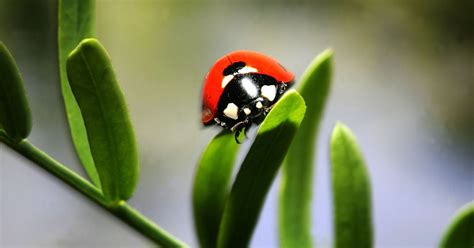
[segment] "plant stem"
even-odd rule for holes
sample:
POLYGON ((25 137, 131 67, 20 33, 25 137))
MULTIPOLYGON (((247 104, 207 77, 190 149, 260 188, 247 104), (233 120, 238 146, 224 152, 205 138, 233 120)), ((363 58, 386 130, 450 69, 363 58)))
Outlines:
POLYGON ((24 156, 39 166, 60 179, 67 184, 72 187, 91 200, 99 205, 104 209, 119 218, 137 231, 163 247, 187 247, 187 245, 162 229, 124 201, 113 202, 104 197, 98 188, 62 164, 52 158, 26 140, 16 144, 6 139, 0 139, 8 146, 24 156))

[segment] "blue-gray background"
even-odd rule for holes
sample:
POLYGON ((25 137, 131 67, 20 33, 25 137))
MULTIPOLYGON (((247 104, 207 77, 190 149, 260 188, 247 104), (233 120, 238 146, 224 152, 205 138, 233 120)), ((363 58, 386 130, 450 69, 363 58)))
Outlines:
MULTIPOLYGON (((263 52, 276 58, 299 77, 314 56, 329 46, 335 50, 335 70, 334 81, 320 135, 315 177, 312 233, 316 244, 322 247, 330 247, 332 238, 332 215, 328 161, 328 141, 332 126, 338 119, 349 125, 357 136, 367 161, 372 181, 376 247, 435 247, 454 211, 474 198, 474 102, 472 1, 382 1, 360 0, 349 3, 342 1, 291 2, 247 1, 238 3, 229 1, 113 1, 99 0, 97 4, 97 36, 109 52, 128 102, 139 143, 142 173, 140 182, 131 204, 169 231, 191 245, 196 247, 191 210, 191 189, 196 161, 208 141, 218 132, 218 128, 203 129, 199 123, 200 93, 202 79, 213 62, 225 53, 238 49, 249 49, 263 52)), ((0 214, 0 247, 150 247, 151 243, 39 168, 0 144, 1 207, 0 214)), ((34 118, 34 125, 30 140, 39 147, 83 175, 74 153, 69 136, 58 83, 56 44, 56 1, 0 0, 0 39, 8 46, 15 57, 24 77, 34 118)), ((278 181, 268 197, 252 241, 252 247, 277 247, 276 213, 278 181)))

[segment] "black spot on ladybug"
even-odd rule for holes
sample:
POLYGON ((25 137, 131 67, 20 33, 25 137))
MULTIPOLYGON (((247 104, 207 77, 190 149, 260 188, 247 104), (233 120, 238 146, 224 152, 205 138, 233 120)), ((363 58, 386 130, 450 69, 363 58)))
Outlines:
POLYGON ((223 74, 225 76, 233 74, 237 72, 241 69, 246 66, 245 62, 239 61, 240 62, 236 62, 230 65, 224 69, 223 74))

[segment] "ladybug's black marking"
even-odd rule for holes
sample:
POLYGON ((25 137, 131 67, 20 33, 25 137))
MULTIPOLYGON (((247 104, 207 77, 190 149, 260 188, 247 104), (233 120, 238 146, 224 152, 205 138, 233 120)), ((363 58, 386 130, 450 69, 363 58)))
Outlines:
POLYGON ((247 130, 253 123, 260 124, 271 109, 287 89, 287 83, 279 82, 274 78, 265 74, 253 73, 246 73, 244 74, 236 74, 224 89, 219 101, 217 108, 217 115, 215 121, 224 128, 235 132, 237 138, 239 134, 242 130, 247 130), (264 85, 271 86, 275 86, 276 90, 275 98, 271 101, 263 96, 261 90, 264 85), (238 107, 238 118, 235 120, 224 115, 224 111, 231 102, 238 107), (250 115, 245 113, 244 109, 250 109, 250 115))
POLYGON ((246 66, 245 62, 239 61, 240 62, 236 62, 230 65, 224 69, 223 74, 225 76, 237 73, 238 71, 239 70, 246 66))

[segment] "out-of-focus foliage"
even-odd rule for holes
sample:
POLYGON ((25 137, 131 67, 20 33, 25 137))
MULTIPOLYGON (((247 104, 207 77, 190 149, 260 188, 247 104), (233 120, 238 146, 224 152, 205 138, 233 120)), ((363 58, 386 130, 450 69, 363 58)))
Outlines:
POLYGON ((440 243, 440 247, 444 248, 457 247, 474 247, 474 201, 467 204, 457 211, 452 221, 446 231, 440 243))
POLYGON ((332 59, 333 51, 328 49, 315 58, 302 75, 297 90, 305 100, 307 108, 305 116, 292 144, 285 160, 282 170, 282 179, 280 191, 279 214, 279 239, 281 247, 312 247, 311 228, 311 200, 313 196, 313 177, 315 152, 315 145, 317 141, 319 128, 322 118, 331 83, 332 69, 332 59))
POLYGON ((335 127, 332 134, 330 145, 331 168, 334 216, 335 247, 340 248, 348 247, 363 248, 368 248, 373 247, 372 207, 370 179, 367 170, 362 154, 355 138, 350 129, 339 122, 335 127))
POLYGON ((94 184, 100 189, 101 187, 101 181, 97 172, 92 156, 89 142, 84 124, 84 120, 75 97, 73 96, 66 72, 66 61, 69 54, 79 43, 83 39, 93 37, 95 22, 95 0, 71 1, 73 0, 58 0, 58 46, 59 72, 61 88, 63 98, 72 140, 79 158, 84 168, 94 184))
POLYGON ((4 130, 8 137, 15 142, 19 142, 27 137, 31 131, 32 125, 31 115, 26 93, 19 70, 13 57, 5 45, 0 41, 0 130, 4 130))
POLYGON ((103 46, 96 39, 85 39, 70 54, 67 61, 67 73, 69 84, 83 116, 91 151, 100 180, 104 196, 114 201, 121 200, 126 200, 132 196, 139 178, 139 172, 138 151, 135 139, 135 135, 126 104, 125 99, 117 81, 109 56, 103 46))

